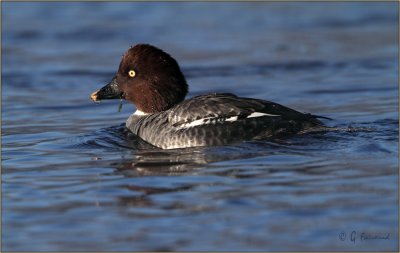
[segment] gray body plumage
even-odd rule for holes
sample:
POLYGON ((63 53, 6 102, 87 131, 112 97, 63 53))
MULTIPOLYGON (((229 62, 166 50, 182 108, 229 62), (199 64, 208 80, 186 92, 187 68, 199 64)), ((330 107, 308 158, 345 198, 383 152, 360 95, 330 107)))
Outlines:
POLYGON ((184 101, 171 108, 168 110, 146 115, 140 115, 132 114, 128 119, 126 123, 126 127, 135 134, 147 142, 162 149, 182 148, 198 146, 206 146, 223 145, 237 141, 266 138, 280 134, 293 134, 306 128, 323 125, 314 115, 301 113, 294 110, 275 103, 263 100, 247 98, 240 98, 232 94, 226 93, 221 94, 211 94, 198 96, 184 101))

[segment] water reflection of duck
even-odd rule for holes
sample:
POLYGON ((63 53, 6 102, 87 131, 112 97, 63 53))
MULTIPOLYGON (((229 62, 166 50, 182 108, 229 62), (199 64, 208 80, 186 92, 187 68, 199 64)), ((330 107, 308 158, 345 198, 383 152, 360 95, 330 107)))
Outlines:
MULTIPOLYGON (((186 173, 193 174, 205 169, 211 172, 214 168, 218 168, 222 165, 215 165, 220 162, 253 158, 261 156, 268 156, 274 153, 277 148, 285 148, 281 144, 262 141, 252 141, 243 143, 239 145, 233 145, 221 147, 196 147, 183 149, 161 150, 156 148, 150 149, 140 149, 135 151, 134 158, 127 160, 126 158, 114 165, 116 172, 128 177, 134 177, 152 175, 180 176, 186 173)), ((215 174, 221 175, 225 172, 218 171, 214 171, 215 174)), ((295 150, 291 150, 290 153, 295 153, 295 150)), ((231 171, 226 173, 231 173, 231 171)))

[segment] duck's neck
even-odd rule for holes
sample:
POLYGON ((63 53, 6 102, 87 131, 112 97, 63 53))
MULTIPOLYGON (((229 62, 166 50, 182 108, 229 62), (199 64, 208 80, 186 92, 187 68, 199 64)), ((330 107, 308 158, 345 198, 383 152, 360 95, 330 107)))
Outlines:
POLYGON ((138 116, 146 116, 152 114, 150 113, 146 113, 139 110, 136 110, 133 115, 138 116))

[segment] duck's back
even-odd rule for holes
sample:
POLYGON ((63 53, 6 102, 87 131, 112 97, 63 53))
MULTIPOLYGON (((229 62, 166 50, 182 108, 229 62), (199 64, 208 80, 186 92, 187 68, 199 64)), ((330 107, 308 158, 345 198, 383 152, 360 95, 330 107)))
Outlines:
POLYGON ((126 124, 129 129, 144 140, 155 146, 165 149, 190 147, 199 146, 207 146, 222 145, 234 142, 255 139, 262 139, 284 134, 293 134, 305 129, 322 125, 315 115, 305 114, 272 102, 263 100, 247 98, 241 98, 229 93, 219 93, 198 96, 184 101, 166 111, 143 116, 133 114, 129 118, 126 124))

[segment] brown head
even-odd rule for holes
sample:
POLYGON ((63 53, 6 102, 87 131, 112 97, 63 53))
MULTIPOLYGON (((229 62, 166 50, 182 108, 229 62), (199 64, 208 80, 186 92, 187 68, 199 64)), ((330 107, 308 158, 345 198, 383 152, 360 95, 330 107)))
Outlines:
POLYGON ((108 99, 120 98, 125 99, 133 103, 137 109, 145 113, 153 113, 166 110, 183 101, 188 91, 188 86, 177 62, 170 55, 159 49, 153 46, 145 44, 138 44, 127 51, 123 56, 117 73, 110 83, 105 86, 91 95, 92 100, 97 101, 108 99))

